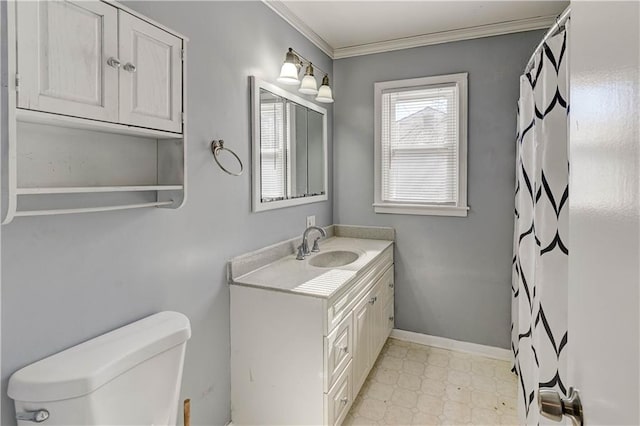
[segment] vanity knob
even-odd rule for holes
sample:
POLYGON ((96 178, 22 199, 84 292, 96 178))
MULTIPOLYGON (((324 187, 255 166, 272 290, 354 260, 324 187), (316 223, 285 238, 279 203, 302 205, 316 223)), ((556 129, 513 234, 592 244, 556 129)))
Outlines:
POLYGON ((377 301, 377 297, 375 295, 373 298, 372 296, 369 302, 369 303, 373 305, 377 301))
POLYGON ((111 57, 108 59, 107 60, 107 64, 112 67, 117 69, 118 68, 121 66, 121 63, 117 58, 111 57))
POLYGON ((343 346, 339 348, 339 351, 342 352, 348 353, 348 346, 343 346))
POLYGON ((389 321, 393 321, 394 320, 394 316, 390 316, 389 319, 389 321))
POLYGON ((348 398, 346 397, 342 397, 344 398, 340 399, 340 402, 345 405, 348 403, 348 398))
POLYGON ((389 284, 389 288, 392 288, 393 290, 394 286, 394 283, 392 282, 390 283, 389 284))
POLYGON ((129 62, 123 66, 123 68, 124 70, 132 73, 136 72, 136 66, 130 62, 129 62))

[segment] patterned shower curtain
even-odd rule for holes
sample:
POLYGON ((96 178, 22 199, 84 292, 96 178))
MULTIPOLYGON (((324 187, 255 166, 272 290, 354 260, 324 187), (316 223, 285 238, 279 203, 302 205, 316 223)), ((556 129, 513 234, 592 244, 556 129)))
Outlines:
POLYGON ((520 98, 518 103, 517 162, 516 176, 514 248, 512 288, 512 349, 514 357, 514 370, 518 377, 518 408, 520 425, 550 424, 554 423, 538 415, 537 392, 539 388, 553 388, 563 395, 567 393, 566 383, 568 259, 568 184, 569 173, 568 152, 568 119, 569 105, 568 70, 568 32, 565 28, 557 35, 548 39, 536 57, 532 70, 520 77, 520 98))

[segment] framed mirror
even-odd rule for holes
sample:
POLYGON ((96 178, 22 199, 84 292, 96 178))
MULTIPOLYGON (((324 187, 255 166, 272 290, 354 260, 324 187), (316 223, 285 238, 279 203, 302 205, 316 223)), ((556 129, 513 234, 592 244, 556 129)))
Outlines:
POLYGON ((252 119, 252 141, 253 211, 255 212, 304 204, 327 200, 327 113, 326 109, 270 83, 251 77, 252 119))

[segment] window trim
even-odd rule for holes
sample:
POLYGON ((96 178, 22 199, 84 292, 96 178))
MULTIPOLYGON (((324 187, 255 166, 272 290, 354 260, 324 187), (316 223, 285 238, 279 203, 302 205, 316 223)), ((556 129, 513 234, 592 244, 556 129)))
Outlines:
POLYGON ((449 216, 466 217, 469 209, 467 202, 467 144, 468 98, 468 73, 458 73, 454 74, 379 82, 374 83, 374 202, 373 206, 375 213, 449 216), (381 167, 382 137, 381 133, 382 117, 382 93, 390 89, 403 89, 407 90, 452 83, 458 86, 459 117, 458 162, 458 197, 456 205, 431 203, 395 203, 382 200, 382 172, 381 167))

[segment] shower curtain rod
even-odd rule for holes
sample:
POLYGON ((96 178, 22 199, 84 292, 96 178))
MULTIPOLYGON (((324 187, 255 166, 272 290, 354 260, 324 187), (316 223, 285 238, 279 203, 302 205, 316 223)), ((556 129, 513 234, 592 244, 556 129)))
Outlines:
POLYGON ((529 71, 534 61, 536 55, 546 41, 556 33, 559 29, 570 17, 571 9, 569 5, 556 19, 556 21, 549 29, 545 34, 543 38, 534 51, 531 56, 525 68, 525 73, 529 71))

